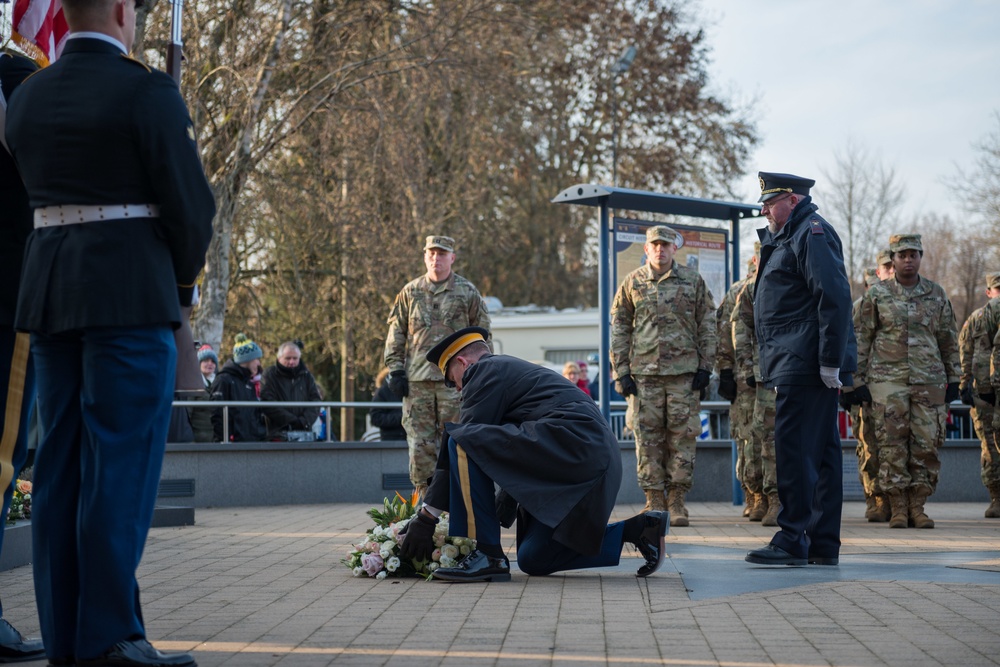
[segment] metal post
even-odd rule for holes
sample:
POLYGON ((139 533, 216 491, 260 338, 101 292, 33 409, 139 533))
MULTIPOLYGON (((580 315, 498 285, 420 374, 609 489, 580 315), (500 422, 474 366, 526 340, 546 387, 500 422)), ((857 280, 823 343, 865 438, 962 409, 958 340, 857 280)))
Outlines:
POLYGON ((599 406, 601 412, 610 424, 610 393, 607 388, 612 377, 610 367, 610 328, 609 324, 611 299, 610 288, 611 281, 610 264, 610 250, 612 246, 609 241, 613 231, 609 229, 609 214, 608 197, 602 197, 600 208, 599 253, 599 291, 598 295, 599 303, 600 331, 600 383, 599 406))

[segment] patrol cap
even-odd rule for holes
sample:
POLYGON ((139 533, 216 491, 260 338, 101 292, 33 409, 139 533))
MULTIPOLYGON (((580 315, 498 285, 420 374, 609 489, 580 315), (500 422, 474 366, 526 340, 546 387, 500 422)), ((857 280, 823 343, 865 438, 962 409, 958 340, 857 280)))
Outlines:
POLYGON ((877 282, 877 270, 874 268, 866 268, 863 273, 863 278, 864 284, 866 288, 870 287, 877 282))
POLYGON ((879 251, 876 257, 876 262, 877 266, 882 266, 882 265, 891 263, 892 261, 891 253, 889 249, 884 249, 879 251))
POLYGON ((431 235, 426 237, 424 250, 435 248, 444 250, 448 252, 454 252, 455 242, 452 237, 431 235))
POLYGON ((667 226, 663 225, 658 225, 648 228, 646 231, 646 242, 649 243, 656 241, 677 244, 677 235, 675 231, 667 226))
POLYGON ((485 342, 489 337, 489 331, 481 327, 467 327, 454 332, 435 345, 426 355, 427 361, 438 366, 442 373, 446 372, 447 366, 451 359, 464 348, 473 342, 485 342))
POLYGON ((910 249, 920 251, 922 254, 923 250, 921 240, 921 235, 917 234, 897 234, 891 236, 889 240, 889 249, 890 253, 894 254, 901 251, 910 249))
POLYGON ((986 274, 986 281, 987 289, 1000 288, 1000 272, 995 272, 986 274))
POLYGON ((791 193, 803 195, 808 195, 810 188, 815 185, 815 180, 785 173, 758 172, 761 195, 757 202, 764 202, 774 197, 787 193, 791 193))

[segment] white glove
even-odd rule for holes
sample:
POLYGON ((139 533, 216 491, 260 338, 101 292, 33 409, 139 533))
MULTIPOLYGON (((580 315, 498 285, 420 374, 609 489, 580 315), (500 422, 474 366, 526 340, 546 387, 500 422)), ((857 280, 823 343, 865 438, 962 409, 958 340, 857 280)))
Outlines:
POLYGON ((820 366, 820 377, 826 387, 833 389, 839 388, 843 385, 839 379, 840 368, 838 368, 820 366))

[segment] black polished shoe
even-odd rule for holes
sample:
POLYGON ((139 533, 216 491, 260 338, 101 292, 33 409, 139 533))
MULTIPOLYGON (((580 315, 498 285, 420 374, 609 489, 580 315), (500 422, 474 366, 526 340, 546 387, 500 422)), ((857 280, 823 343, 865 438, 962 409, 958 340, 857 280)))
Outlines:
POLYGON ((153 647, 146 639, 140 639, 120 641, 116 644, 103 655, 97 658, 77 661, 78 667, 198 667, 191 654, 185 653, 178 653, 164 654, 153 647))
POLYGON ((646 561, 637 571, 636 577, 646 577, 657 571, 661 566, 665 557, 665 539, 669 526, 669 511, 651 511, 644 514, 644 527, 635 546, 646 561))
POLYGON ((839 565, 839 558, 835 557, 822 557, 809 555, 808 560, 808 564, 812 565, 833 566, 839 565))
POLYGON ((439 568, 432 573, 433 578, 444 581, 453 582, 501 582, 510 581, 509 561, 506 557, 498 558, 491 557, 478 550, 474 549, 453 567, 445 568, 439 568))
POLYGON ((11 663, 45 659, 44 645, 40 639, 26 639, 8 622, 0 617, 0 663, 11 663))
POLYGON ((807 558, 794 556, 779 547, 769 543, 767 546, 749 552, 745 558, 747 562, 764 565, 778 565, 803 566, 807 564, 807 558))

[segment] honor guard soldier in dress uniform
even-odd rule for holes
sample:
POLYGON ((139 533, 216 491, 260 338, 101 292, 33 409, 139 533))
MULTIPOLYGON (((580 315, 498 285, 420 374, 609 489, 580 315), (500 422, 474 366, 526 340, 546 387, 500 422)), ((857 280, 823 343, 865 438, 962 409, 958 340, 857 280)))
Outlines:
POLYGON ((541 576, 560 571, 618 565, 624 543, 633 544, 645 560, 636 573, 640 578, 654 573, 663 563, 668 516, 665 512, 642 513, 624 521, 608 524, 622 478, 619 442, 592 399, 552 370, 513 357, 490 354, 487 329, 472 327, 454 332, 428 352, 426 359, 438 367, 446 382, 463 393, 459 423, 447 423, 440 456, 422 508, 406 528, 401 552, 404 557, 427 558, 434 549, 433 534, 439 513, 448 510, 450 535, 474 538, 478 546, 453 567, 434 570, 434 579, 451 582, 510 581, 509 563, 500 545, 500 521, 495 503, 495 483, 517 502, 517 565, 526 575, 541 576))
MULTIPOLYGON (((30 353, 28 334, 15 331, 14 325, 16 305, 25 243, 33 228, 32 213, 20 175, 4 141, 0 141, 0 270, 0 404, 7 408, 0 414, 2 437, 0 448, 0 487, 3 499, 0 517, 0 548, 3 543, 5 519, 8 515, 17 478, 27 458, 28 423, 35 400, 34 370, 30 353)), ((7 101, 23 80, 38 68, 34 63, 23 56, 2 51, 0 55, 0 140, 3 140, 7 101)), ((0 604, 0 663, 44 659, 44 650, 41 640, 26 640, 3 618, 0 604)))
POLYGON ((844 265, 841 241, 831 225, 820 216, 808 192, 816 181, 789 174, 760 172, 762 212, 770 224, 758 231, 762 244, 754 295, 754 321, 759 347, 761 380, 767 388, 775 390, 775 445, 778 493, 781 509, 776 520, 780 529, 767 546, 747 553, 747 562, 769 565, 839 564, 842 496, 842 456, 837 422, 839 386, 851 384, 851 373, 856 369, 856 347, 852 324, 850 286, 844 265))
POLYGON ((699 273, 675 262, 677 232, 661 224, 647 229, 644 249, 648 263, 625 276, 612 304, 611 360, 620 391, 628 399, 636 440, 638 483, 646 494, 646 511, 670 510, 672 526, 689 526, 684 499, 692 484, 696 450, 696 436, 701 433, 700 402, 710 381, 710 371, 714 364, 717 339, 715 312, 712 296, 699 273))
POLYGON ((437 343, 457 330, 471 326, 489 329, 490 321, 486 306, 477 288, 468 280, 454 273, 452 268, 455 258, 455 240, 446 236, 427 236, 424 246, 424 262, 428 273, 406 284, 396 297, 388 319, 389 328, 384 351, 385 366, 390 369, 389 386, 403 401, 403 426, 407 434, 410 462, 410 479, 417 492, 422 496, 434 471, 444 423, 458 419, 460 396, 456 390, 446 386, 440 370, 426 359, 426 355, 437 343))
POLYGON ((943 445, 946 431, 947 404, 959 398, 960 365, 955 317, 947 295, 941 286, 920 276, 919 269, 923 252, 920 234, 900 234, 891 236, 889 246, 895 270, 894 277, 873 285, 863 297, 856 325, 858 344, 858 364, 857 383, 853 392, 854 402, 868 403, 878 439, 879 487, 888 497, 891 508, 890 528, 934 528, 934 522, 924 512, 925 501, 936 489, 940 467, 938 449, 943 445))
POLYGON ((173 398, 177 353, 173 331, 181 324, 181 307, 191 304, 212 232, 215 201, 202 167, 191 119, 174 80, 127 56, 134 38, 136 0, 61 0, 70 32, 60 59, 24 81, 8 107, 6 137, 34 209, 34 230, 27 243, 15 327, 30 333, 36 373, 41 438, 35 461, 32 524, 35 592, 46 653, 52 665, 195 665, 190 654, 163 655, 147 642, 136 574, 153 515, 173 398))
POLYGON ((991 273, 986 275, 986 294, 989 300, 984 306, 972 312, 959 333, 960 360, 962 373, 960 392, 963 403, 972 407, 970 411, 976 433, 981 441, 981 478, 990 495, 991 502, 984 514, 985 518, 1000 518, 1000 441, 995 420, 995 400, 987 402, 980 397, 980 392, 988 395, 993 391, 990 384, 990 364, 993 345, 987 343, 982 334, 989 316, 995 322, 1000 312, 1000 273, 991 273), (976 342, 981 340, 983 344, 979 350, 976 342))

